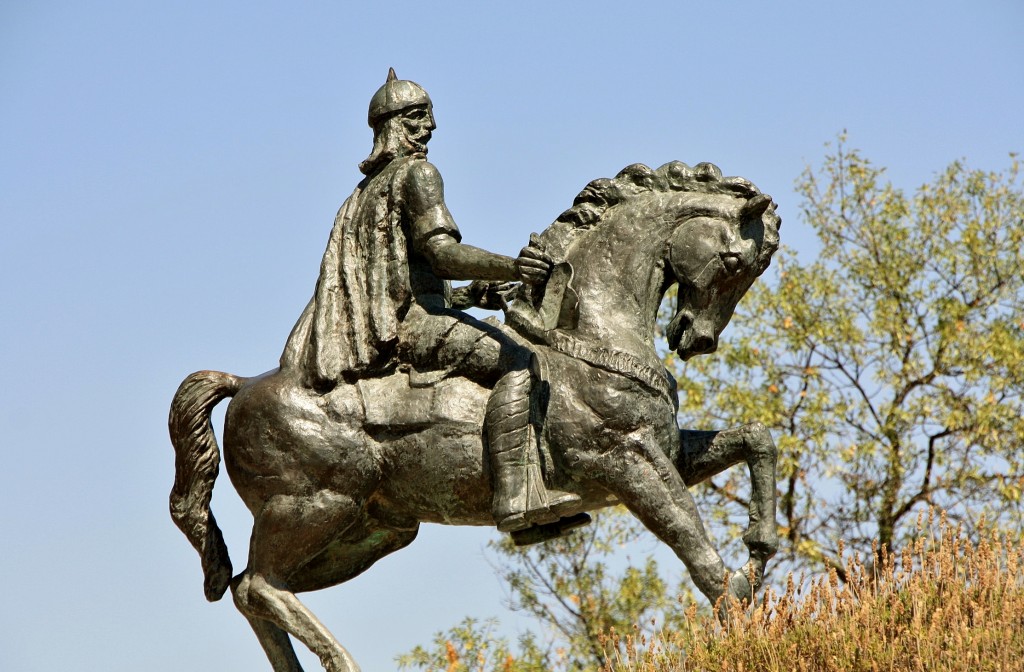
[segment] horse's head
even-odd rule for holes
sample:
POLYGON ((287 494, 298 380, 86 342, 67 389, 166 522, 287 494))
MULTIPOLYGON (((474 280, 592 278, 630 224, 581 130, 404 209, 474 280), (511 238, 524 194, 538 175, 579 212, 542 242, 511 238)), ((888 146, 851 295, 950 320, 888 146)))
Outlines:
MULTIPOLYGON (((580 293, 581 324, 605 336, 616 329, 653 330, 658 305, 671 282, 679 283, 677 311, 667 332, 669 346, 685 359, 716 350, 719 335, 729 321, 738 301, 765 269, 779 244, 778 230, 780 222, 771 199, 742 177, 724 177, 715 165, 703 162, 692 168, 678 161, 653 169, 639 163, 626 167, 614 178, 593 180, 576 198, 573 206, 540 236, 547 252, 557 259, 568 259, 576 267, 576 286, 580 293)), ((567 306, 550 306, 552 315, 561 315, 567 306)))
POLYGON ((778 230, 781 222, 771 198, 742 178, 723 177, 716 166, 705 163, 691 169, 679 163, 680 183, 690 186, 677 214, 678 225, 668 239, 666 264, 678 283, 678 298, 676 312, 667 329, 668 346, 684 360, 696 355, 715 352, 719 335, 731 319, 737 303, 767 266, 779 243, 778 230))

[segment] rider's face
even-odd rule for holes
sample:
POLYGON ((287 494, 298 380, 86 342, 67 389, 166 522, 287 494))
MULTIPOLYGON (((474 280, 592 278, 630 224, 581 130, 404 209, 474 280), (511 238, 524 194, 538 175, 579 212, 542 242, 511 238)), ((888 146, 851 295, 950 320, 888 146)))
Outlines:
POLYGON ((436 126, 430 105, 418 105, 402 112, 402 124, 407 138, 418 150, 423 151, 431 136, 436 126))

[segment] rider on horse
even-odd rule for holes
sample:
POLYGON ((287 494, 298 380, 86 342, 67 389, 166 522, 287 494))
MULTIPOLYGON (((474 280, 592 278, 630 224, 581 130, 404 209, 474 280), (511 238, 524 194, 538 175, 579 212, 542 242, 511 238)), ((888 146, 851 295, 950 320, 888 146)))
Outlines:
POLYGON ((342 382, 388 374, 397 367, 409 371, 412 386, 455 374, 493 389, 486 408, 486 442, 494 483, 493 515, 499 531, 513 532, 557 520, 581 501, 576 494, 547 489, 543 481, 539 449, 539 431, 530 408, 536 382, 531 352, 494 326, 475 319, 457 308, 493 308, 502 303, 500 282, 518 280, 534 286, 545 282, 552 269, 551 259, 535 246, 525 246, 516 260, 465 244, 444 201, 442 176, 426 158, 428 142, 435 127, 431 101, 425 90, 414 82, 397 79, 393 70, 369 103, 368 121, 374 132, 373 152, 359 167, 366 176, 339 210, 324 256, 315 294, 290 336, 281 361, 282 370, 296 371, 305 385, 325 392, 342 382), (474 280, 473 284, 453 294, 449 280, 474 280))

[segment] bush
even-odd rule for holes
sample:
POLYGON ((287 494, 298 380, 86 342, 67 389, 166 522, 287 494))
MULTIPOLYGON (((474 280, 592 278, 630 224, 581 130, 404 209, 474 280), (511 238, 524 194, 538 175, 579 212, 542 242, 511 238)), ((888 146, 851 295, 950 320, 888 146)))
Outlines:
POLYGON ((930 513, 926 522, 919 519, 917 539, 896 558, 887 554, 883 546, 872 558, 843 556, 848 581, 840 583, 835 569, 807 583, 791 578, 781 596, 768 588, 763 601, 751 610, 733 604, 724 623, 710 617, 698 617, 694 606, 683 628, 650 638, 610 633, 607 646, 611 654, 605 672, 696 672, 700 671, 831 672, 895 670, 904 671, 1008 671, 1024 669, 1024 543, 992 534, 973 544, 943 518, 935 524, 930 513))

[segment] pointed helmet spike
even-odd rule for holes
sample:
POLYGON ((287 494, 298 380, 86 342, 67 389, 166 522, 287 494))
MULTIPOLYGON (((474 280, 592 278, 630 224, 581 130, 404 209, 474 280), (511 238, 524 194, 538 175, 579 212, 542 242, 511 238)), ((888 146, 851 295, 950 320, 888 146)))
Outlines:
POLYGON ((386 81, 387 82, 397 81, 397 76, 393 67, 389 67, 389 70, 386 81))

